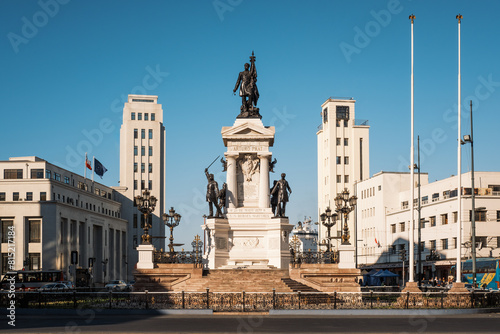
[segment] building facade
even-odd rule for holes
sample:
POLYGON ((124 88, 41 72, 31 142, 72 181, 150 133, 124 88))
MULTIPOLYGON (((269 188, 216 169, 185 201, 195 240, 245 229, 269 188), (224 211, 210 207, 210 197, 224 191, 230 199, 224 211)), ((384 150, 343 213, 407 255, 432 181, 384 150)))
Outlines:
MULTIPOLYGON (((328 206, 335 212, 335 196, 347 188, 351 195, 355 195, 355 184, 369 177, 369 131, 368 120, 355 119, 355 100, 351 98, 330 98, 322 104, 321 118, 322 122, 318 129, 317 136, 318 162, 318 222, 320 214, 324 212, 328 206)), ((354 211, 349 215, 348 224, 351 235, 351 244, 355 240, 354 229, 354 211)), ((332 236, 340 233, 341 226, 340 219, 332 229, 332 236)), ((327 234, 326 228, 319 224, 319 237, 321 241, 327 234)), ((341 242, 337 238, 333 245, 337 245, 341 242)))
POLYGON ((53 269, 62 270, 67 278, 75 280, 75 268, 90 269, 93 284, 105 283, 112 279, 124 279, 127 271, 127 223, 121 216, 121 203, 117 200, 113 189, 64 169, 36 157, 19 157, 0 162, 0 212, 1 234, 1 260, 2 276, 8 269, 9 241, 9 231, 13 231, 15 247, 14 262, 14 270, 28 270, 53 269), (71 267, 71 252, 77 252, 77 265, 71 267))
POLYGON ((161 104, 157 103, 158 97, 147 95, 129 95, 123 110, 123 123, 120 130, 120 186, 114 188, 121 196, 123 218, 128 221, 128 256, 130 263, 137 264, 138 258, 136 248, 141 242, 142 228, 144 217, 134 204, 134 198, 141 195, 146 188, 158 199, 155 209, 151 216, 152 226, 149 233, 153 238, 153 245, 158 249, 165 249, 165 226, 161 216, 165 211, 165 128, 163 124, 163 112, 161 104))
MULTIPOLYGON (((358 245, 358 266, 368 268, 395 268, 395 272, 403 270, 400 258, 400 251, 405 249, 408 257, 409 246, 410 206, 409 173, 396 173, 380 172, 367 180, 357 184, 358 199, 357 216, 359 238, 358 245)), ((439 277, 446 277, 452 273, 451 269, 456 264, 457 254, 457 247, 461 246, 462 260, 471 258, 471 227, 472 201, 471 176, 470 172, 462 174, 462 210, 460 214, 462 225, 462 240, 457 240, 458 205, 457 200, 457 176, 429 183, 427 174, 421 174, 421 220, 420 224, 421 238, 421 256, 424 278, 439 277)), ((500 257, 500 172, 475 172, 476 244, 476 257, 500 257)), ((418 188, 415 188, 414 212, 415 222, 415 260, 418 260, 418 188)))

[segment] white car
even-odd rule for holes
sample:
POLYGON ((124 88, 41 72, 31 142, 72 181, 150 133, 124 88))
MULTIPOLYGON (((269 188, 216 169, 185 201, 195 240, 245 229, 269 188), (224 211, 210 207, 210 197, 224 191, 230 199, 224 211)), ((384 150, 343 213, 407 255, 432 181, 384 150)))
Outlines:
POLYGON ((129 291, 129 287, 124 281, 120 280, 113 280, 109 282, 105 287, 108 291, 129 291))

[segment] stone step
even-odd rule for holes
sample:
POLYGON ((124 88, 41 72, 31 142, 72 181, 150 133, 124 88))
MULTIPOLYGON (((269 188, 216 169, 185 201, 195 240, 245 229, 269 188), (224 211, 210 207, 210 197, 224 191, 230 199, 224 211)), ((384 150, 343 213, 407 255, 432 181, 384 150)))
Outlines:
POLYGON ((294 280, 290 278, 282 278, 282 281, 294 292, 299 292, 297 291, 306 292, 320 292, 320 291, 309 286, 294 280))

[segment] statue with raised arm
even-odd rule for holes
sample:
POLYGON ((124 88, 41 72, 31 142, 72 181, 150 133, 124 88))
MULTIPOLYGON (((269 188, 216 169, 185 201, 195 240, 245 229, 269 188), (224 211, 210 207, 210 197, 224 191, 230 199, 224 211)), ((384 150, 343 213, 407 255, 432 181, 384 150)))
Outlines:
POLYGON ((256 108, 259 97, 258 89, 256 84, 257 80, 257 73, 255 65, 255 58, 253 50, 252 52, 252 56, 250 56, 250 64, 245 63, 244 67, 244 71, 240 72, 237 81, 233 90, 234 94, 239 87, 239 94, 242 98, 242 105, 240 109, 240 115, 237 117, 242 118, 255 117, 261 118, 258 107, 256 108))
POLYGON ((271 195, 277 193, 277 211, 274 217, 286 217, 285 214, 286 204, 289 200, 289 195, 292 191, 287 181, 285 180, 286 174, 282 172, 281 179, 277 181, 271 192, 271 195))
POLYGON ((220 207, 218 203, 218 198, 219 194, 218 185, 216 181, 214 179, 214 175, 208 173, 208 168, 205 169, 205 174, 207 178, 208 183, 207 187, 206 200, 209 204, 209 217, 214 217, 213 215, 213 206, 217 207, 216 208, 216 215, 215 217, 221 217, 222 213, 220 207))

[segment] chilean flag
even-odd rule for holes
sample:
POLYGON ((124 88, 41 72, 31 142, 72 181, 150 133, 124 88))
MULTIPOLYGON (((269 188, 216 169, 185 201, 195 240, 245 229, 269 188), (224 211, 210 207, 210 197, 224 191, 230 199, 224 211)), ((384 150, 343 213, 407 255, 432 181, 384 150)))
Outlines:
POLYGON ((87 169, 92 170, 91 163, 88 159, 87 157, 87 153, 85 157, 85 162, 86 168, 89 168, 87 169))

